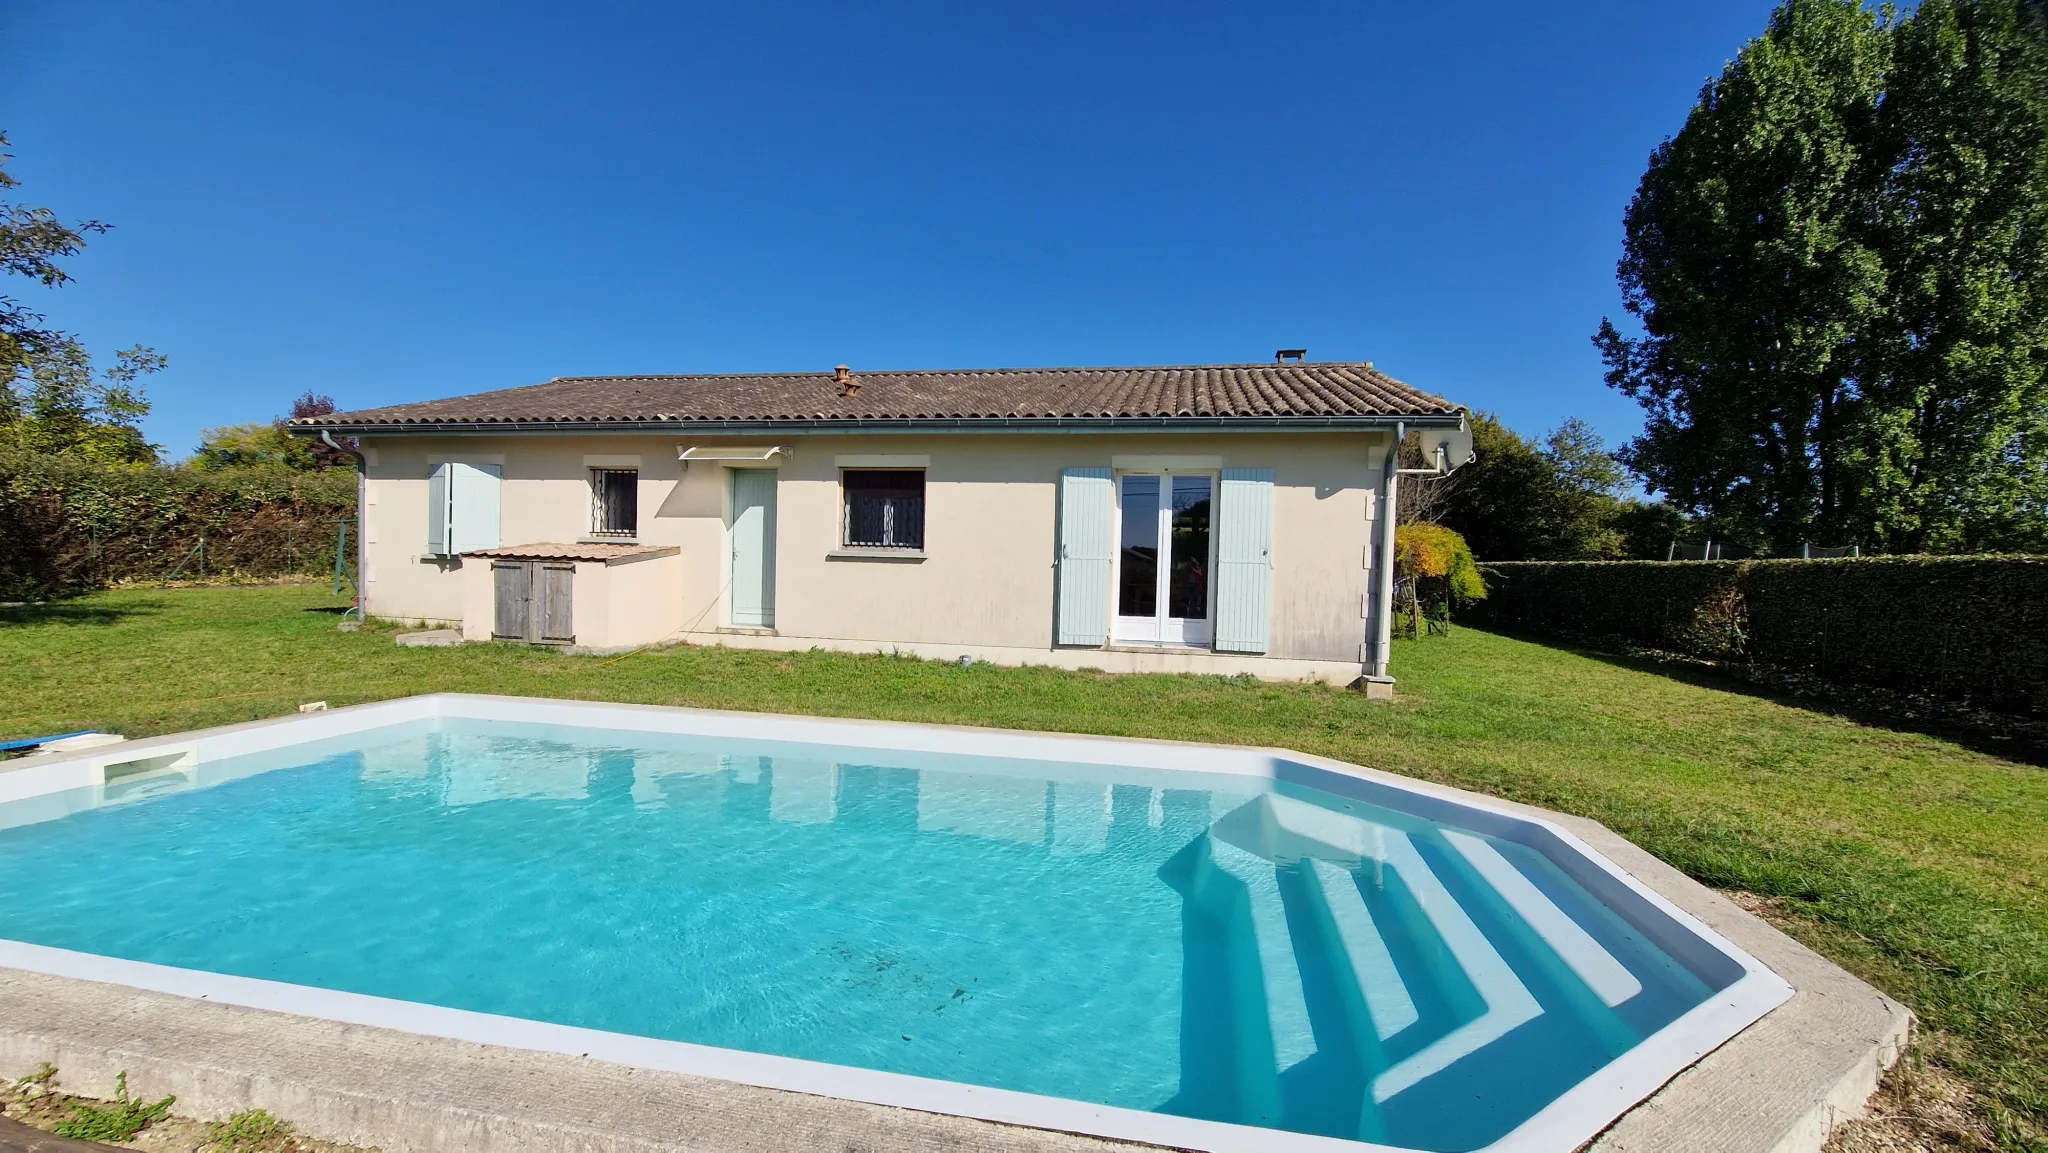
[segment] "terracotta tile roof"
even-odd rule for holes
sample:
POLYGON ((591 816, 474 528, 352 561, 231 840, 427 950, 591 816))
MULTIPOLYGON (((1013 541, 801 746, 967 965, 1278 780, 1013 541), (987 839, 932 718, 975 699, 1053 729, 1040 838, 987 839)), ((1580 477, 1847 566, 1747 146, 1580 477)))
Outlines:
POLYGON ((572 544, 540 543, 475 550, 462 554, 466 556, 515 560, 611 562, 630 558, 675 555, 681 550, 673 546, 654 546, 619 543, 601 543, 586 542, 572 544))
POLYGON ((958 370, 851 373, 851 390, 829 373, 565 377, 532 386, 293 421, 295 427, 577 426, 595 424, 693 424, 1018 421, 1031 422, 1149 419, 1262 422, 1278 418, 1453 417, 1461 408, 1390 377, 1363 363, 1290 363, 1167 367, 958 370))

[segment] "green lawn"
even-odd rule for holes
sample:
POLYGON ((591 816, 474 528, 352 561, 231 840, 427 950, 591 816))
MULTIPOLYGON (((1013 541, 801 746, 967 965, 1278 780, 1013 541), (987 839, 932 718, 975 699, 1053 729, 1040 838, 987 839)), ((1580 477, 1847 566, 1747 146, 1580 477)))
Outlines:
POLYGON ((1706 883, 1765 895, 1780 926, 1915 1008, 1931 1033, 1929 1052, 1973 1083, 2011 1148, 2038 1148, 2048 1103, 2048 771, 1976 753, 1934 737, 1879 728, 1661 675, 1646 667, 1469 630, 1397 648, 1401 701, 1383 705, 1342 690, 1190 677, 1123 677, 814 652, 794 655, 686 648, 605 660, 514 646, 401 650, 383 633, 337 634, 324 589, 296 587, 105 593, 55 606, 0 609, 0 737, 102 727, 139 737, 286 713, 312 698, 342 704, 441 690, 587 698, 1285 746, 1597 818, 1706 883))

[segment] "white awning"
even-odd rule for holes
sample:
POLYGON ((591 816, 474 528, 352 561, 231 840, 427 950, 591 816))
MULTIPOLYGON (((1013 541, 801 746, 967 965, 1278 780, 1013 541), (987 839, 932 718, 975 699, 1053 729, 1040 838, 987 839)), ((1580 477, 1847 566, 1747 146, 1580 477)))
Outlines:
POLYGON ((678 445, 678 459, 685 462, 704 461, 763 463, 790 456, 790 449, 786 446, 737 445, 707 445, 685 446, 678 445))

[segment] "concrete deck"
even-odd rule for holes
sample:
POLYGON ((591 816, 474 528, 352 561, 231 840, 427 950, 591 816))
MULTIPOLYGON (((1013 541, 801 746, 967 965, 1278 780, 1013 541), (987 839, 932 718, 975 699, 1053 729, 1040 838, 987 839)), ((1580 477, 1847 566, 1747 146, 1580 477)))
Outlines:
MULTIPOLYGON (((19 970, 0 969, 0 1076, 19 1076, 50 1060, 73 1091, 107 1093, 122 1069, 139 1096, 177 1095, 180 1114, 212 1118, 259 1106, 290 1120, 309 1136, 403 1153, 470 1151, 784 1153, 791 1151, 948 1150, 1054 1153, 1142 1148, 1099 1139, 775 1090, 561 1055, 495 1047, 250 1009, 19 970)), ((1818 1150, 1835 1123, 1860 1115, 1878 1077, 1904 1045, 1912 1018, 1903 1007, 1707 888, 1689 879, 1595 822, 1522 806, 1507 806, 1560 823, 1627 871, 1767 965, 1796 987, 1794 996, 1621 1118, 1590 1146, 1597 1153, 1804 1153, 1818 1150)))

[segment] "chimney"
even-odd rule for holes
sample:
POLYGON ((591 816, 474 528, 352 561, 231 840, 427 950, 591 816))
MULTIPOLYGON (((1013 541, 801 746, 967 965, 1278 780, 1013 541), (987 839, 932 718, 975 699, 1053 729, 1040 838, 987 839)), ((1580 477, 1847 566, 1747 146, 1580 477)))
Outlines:
POLYGON ((1306 355, 1306 349, 1280 349, 1275 352, 1276 364, 1288 361, 1302 362, 1306 355))
POLYGON ((845 363, 835 367, 834 371, 835 379, 839 386, 839 396, 849 398, 857 398, 860 386, 858 382, 852 378, 849 367, 845 363))

